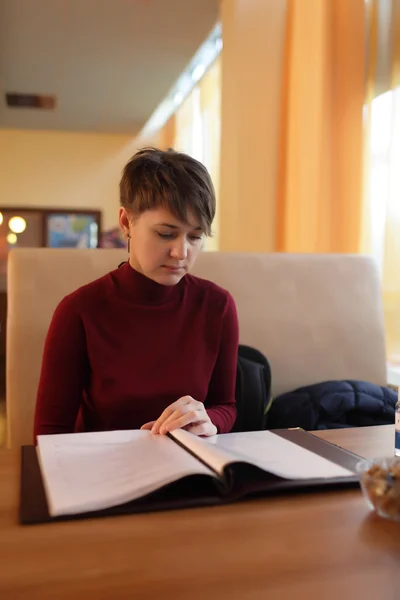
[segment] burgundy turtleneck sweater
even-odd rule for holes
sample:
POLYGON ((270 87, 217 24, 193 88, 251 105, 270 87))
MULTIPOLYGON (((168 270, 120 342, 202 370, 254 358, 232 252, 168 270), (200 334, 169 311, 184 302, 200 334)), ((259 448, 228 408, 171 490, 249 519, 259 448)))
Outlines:
POLYGON ((220 433, 230 432, 236 419, 235 388, 238 342, 238 326, 235 305, 229 293, 212 283, 188 274, 175 286, 163 286, 147 278, 126 263, 118 269, 66 296, 56 309, 47 334, 37 398, 34 435, 59 433, 140 428, 144 423, 157 419, 168 405, 187 394, 204 403, 211 420, 220 433))

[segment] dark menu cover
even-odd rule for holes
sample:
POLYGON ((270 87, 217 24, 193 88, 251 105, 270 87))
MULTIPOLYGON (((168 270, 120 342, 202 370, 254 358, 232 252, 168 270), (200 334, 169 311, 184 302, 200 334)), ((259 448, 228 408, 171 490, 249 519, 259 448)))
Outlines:
POLYGON ((190 476, 169 485, 143 498, 104 510, 76 515, 53 517, 49 515, 47 501, 35 446, 23 446, 21 450, 20 505, 19 519, 21 524, 35 524, 56 521, 148 512, 222 504, 260 496, 281 493, 326 490, 336 487, 357 487, 359 479, 355 472, 360 457, 300 429, 294 430, 275 430, 273 433, 339 465, 354 473, 354 476, 336 479, 288 480, 266 473, 255 467, 240 462, 227 468, 227 478, 231 483, 229 491, 222 491, 210 477, 198 475, 190 476))

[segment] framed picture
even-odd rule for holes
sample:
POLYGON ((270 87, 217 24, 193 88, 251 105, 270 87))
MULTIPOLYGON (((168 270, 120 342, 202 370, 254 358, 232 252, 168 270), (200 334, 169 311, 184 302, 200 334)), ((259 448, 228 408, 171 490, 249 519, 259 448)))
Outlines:
POLYGON ((54 211, 46 211, 45 216, 44 239, 44 246, 52 248, 97 248, 100 244, 100 211, 86 211, 56 210, 54 211))
POLYGON ((8 253, 12 248, 19 247, 31 248, 38 247, 65 248, 96 248, 101 246, 101 211, 68 208, 39 208, 19 206, 0 206, 0 294, 6 291, 8 253))

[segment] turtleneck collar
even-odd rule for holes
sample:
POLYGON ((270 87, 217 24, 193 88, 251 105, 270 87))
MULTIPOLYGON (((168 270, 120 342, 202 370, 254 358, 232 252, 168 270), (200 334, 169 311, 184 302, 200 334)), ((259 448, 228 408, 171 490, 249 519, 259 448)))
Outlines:
POLYGON ((118 286, 120 293, 131 300, 136 304, 145 305, 160 305, 172 302, 180 298, 183 289, 185 276, 178 284, 169 286, 160 284, 140 273, 133 268, 129 262, 124 262, 115 273, 115 280, 118 286))

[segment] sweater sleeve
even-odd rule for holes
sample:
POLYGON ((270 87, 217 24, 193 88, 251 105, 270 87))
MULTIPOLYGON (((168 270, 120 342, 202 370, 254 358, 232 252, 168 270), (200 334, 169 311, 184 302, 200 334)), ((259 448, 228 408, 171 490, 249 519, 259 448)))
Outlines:
POLYGON ((212 375, 208 391, 207 399, 205 404, 207 412, 213 424, 217 427, 218 433, 228 433, 232 428, 235 422, 237 414, 236 410, 235 393, 239 337, 237 311, 233 298, 228 294, 223 315, 222 324, 222 328, 219 351, 212 375))
POLYGON ((77 298, 73 296, 68 296, 61 301, 55 311, 47 335, 43 354, 41 371, 37 395, 34 425, 34 438, 35 444, 37 435, 73 432, 89 371, 89 363, 87 351, 85 332, 81 316, 77 307, 77 298))

